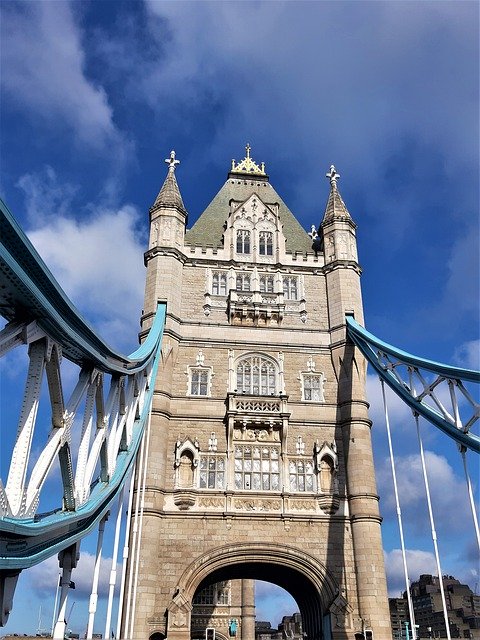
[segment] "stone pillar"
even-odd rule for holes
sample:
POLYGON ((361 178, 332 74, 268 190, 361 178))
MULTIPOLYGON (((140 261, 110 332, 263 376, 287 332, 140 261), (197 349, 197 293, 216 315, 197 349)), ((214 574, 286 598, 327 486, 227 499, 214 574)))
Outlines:
POLYGON ((242 609, 241 632, 241 640, 255 640, 255 585, 253 579, 243 579, 241 592, 242 594, 242 609))

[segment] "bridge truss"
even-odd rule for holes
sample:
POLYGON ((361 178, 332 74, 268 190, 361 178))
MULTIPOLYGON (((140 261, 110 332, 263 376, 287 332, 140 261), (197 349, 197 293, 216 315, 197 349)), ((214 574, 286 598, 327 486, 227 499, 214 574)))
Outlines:
MULTIPOLYGON (((165 314, 164 304, 159 306, 148 333, 140 347, 127 357, 111 349, 83 319, 62 290, 2 201, 0 207, 0 271, 1 275, 0 306, 6 324, 0 333, 0 353, 16 363, 12 354, 23 347, 28 349, 28 364, 8 474, 5 484, 0 478, 0 623, 5 624, 12 605, 14 589, 20 572, 58 553, 62 570, 59 614, 54 636, 63 638, 66 600, 72 570, 77 564, 80 540, 105 520, 112 504, 121 493, 126 480, 131 475, 148 420, 159 359, 165 314), (69 380, 78 377, 68 398, 64 396, 65 377, 69 380), (61 485, 56 504, 52 504, 52 488, 59 476, 61 485), (49 406, 42 412, 42 402, 49 406)), ((10 430, 13 426, 4 424, 1 428, 10 430)))

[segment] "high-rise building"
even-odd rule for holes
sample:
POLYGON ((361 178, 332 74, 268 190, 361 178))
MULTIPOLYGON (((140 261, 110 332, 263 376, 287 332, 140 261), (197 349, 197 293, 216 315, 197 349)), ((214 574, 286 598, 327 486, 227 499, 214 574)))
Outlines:
MULTIPOLYGON (((262 579, 286 588, 297 602, 308 639, 352 639, 365 628, 372 629, 377 640, 387 640, 391 636, 378 508, 365 389, 366 363, 346 337, 346 314, 352 314, 362 324, 363 316, 355 224, 341 196, 336 169, 331 166, 326 207, 307 233, 271 184, 264 165, 254 162, 248 145, 245 159, 233 161, 225 183, 192 227, 186 228, 187 214, 176 179, 177 158, 171 153, 167 177, 150 211, 150 240, 145 256, 147 275, 142 329, 147 333, 159 301, 168 304, 161 365, 156 379, 148 444, 140 563, 133 624, 133 638, 188 640, 203 633, 223 639, 255 640, 253 579, 262 579), (221 604, 226 589, 230 605, 221 604)), ((133 611, 126 602, 125 619, 133 611)))

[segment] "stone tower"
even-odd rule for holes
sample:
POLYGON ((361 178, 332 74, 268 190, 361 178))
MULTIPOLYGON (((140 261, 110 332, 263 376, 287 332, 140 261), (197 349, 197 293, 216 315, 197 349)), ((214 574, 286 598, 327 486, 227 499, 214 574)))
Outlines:
POLYGON ((352 313, 363 323, 360 277, 354 223, 339 193, 335 168, 329 171, 330 191, 322 223, 307 234, 272 186, 263 164, 254 163, 247 144, 246 157, 239 163, 233 161, 225 183, 190 230, 185 230, 187 216, 175 176, 175 153, 168 160, 168 175, 150 211, 150 241, 144 258, 148 270, 142 329, 147 331, 159 300, 167 303, 167 314, 161 364, 155 386, 146 472, 146 486, 133 639, 182 640, 199 637, 199 628, 214 626, 217 637, 254 640, 253 579, 266 580, 285 588, 297 602, 308 639, 354 639, 357 633, 372 629, 375 640, 391 639, 378 506, 365 392, 366 363, 346 338, 345 314, 352 313), (218 593, 215 608, 207 608, 208 593, 218 593))

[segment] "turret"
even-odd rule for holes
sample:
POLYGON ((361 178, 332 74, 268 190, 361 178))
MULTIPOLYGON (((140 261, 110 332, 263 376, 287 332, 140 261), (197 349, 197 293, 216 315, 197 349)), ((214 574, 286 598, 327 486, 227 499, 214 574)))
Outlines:
POLYGON ((150 240, 149 247, 159 246, 178 247, 183 246, 185 232, 185 228, 187 221, 187 212, 184 205, 175 176, 175 169, 179 162, 175 156, 175 151, 172 150, 170 156, 165 161, 168 165, 168 172, 165 180, 150 210, 150 240))
POLYGON ((181 285, 182 273, 182 262, 187 214, 180 192, 175 175, 175 170, 180 161, 175 158, 175 151, 171 150, 170 157, 165 160, 168 165, 168 172, 164 182, 154 202, 149 211, 150 217, 150 232, 149 247, 145 254, 144 258, 147 269, 147 286, 144 318, 154 313, 155 308, 150 308, 148 303, 154 301, 156 308, 156 302, 161 299, 167 302, 169 313, 179 313, 179 306, 178 289, 181 285))

